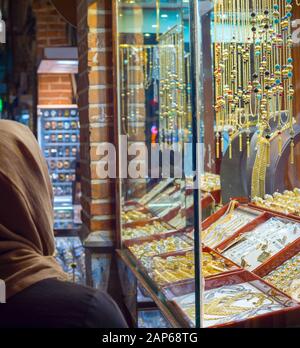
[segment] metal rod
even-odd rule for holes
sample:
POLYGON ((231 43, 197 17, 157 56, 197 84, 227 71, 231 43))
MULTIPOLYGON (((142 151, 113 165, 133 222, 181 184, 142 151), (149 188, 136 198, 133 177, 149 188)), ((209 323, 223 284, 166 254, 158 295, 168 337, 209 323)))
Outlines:
POLYGON ((200 36, 201 28, 199 13, 198 1, 190 0, 191 16, 191 34, 192 70, 192 90, 193 130, 193 169, 196 175, 196 179, 194 191, 194 220, 195 230, 194 234, 195 262, 195 292, 196 326, 201 328, 203 327, 204 309, 204 281, 202 273, 202 251, 201 228, 201 214, 201 198, 200 181, 201 175, 199 146, 201 142, 200 127, 200 113, 201 107, 200 103, 201 97, 199 82, 201 81, 201 56, 200 52, 201 42, 200 36))

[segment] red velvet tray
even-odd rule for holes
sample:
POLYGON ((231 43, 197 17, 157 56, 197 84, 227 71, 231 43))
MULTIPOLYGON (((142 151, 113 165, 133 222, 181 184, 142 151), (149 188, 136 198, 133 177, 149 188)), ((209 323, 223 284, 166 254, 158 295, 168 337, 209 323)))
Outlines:
MULTIPOLYGON (((149 221, 147 221, 143 220, 125 224, 122 226, 125 228, 137 228, 140 226, 142 227, 146 225, 150 225, 154 223, 155 222, 159 222, 165 226, 168 230, 161 233, 158 233, 150 235, 149 236, 161 235, 166 233, 175 232, 176 232, 176 229, 163 220, 159 218, 154 218, 149 221)), ((141 238, 143 238, 148 237, 146 236, 144 237, 139 237, 128 239, 126 240, 132 240, 130 241, 138 240, 141 238)))
MULTIPOLYGON (((167 222, 171 220, 179 213, 182 208, 180 205, 176 205, 172 207, 171 206, 168 212, 167 209, 164 215, 161 215, 158 217, 167 222)), ((180 190, 180 186, 177 184, 175 184, 172 191, 169 194, 170 198, 170 202, 172 202, 172 198, 171 195, 179 191, 180 190)), ((148 204, 144 207, 149 211, 151 211, 149 207, 149 204, 148 204)), ((163 192, 159 194, 162 195, 163 193, 163 192)), ((157 195, 156 198, 157 200, 157 195)))
MULTIPOLYGON (((212 201, 213 203, 213 199, 217 205, 218 204, 221 202, 221 190, 213 190, 215 191, 208 192, 204 192, 203 195, 208 194, 213 197, 212 201)), ((206 207, 202 205, 205 203, 202 203, 205 198, 205 197, 201 200, 202 206, 202 208, 204 208, 206 207)))
POLYGON ((230 237, 225 240, 215 248, 220 253, 222 253, 239 238, 242 234, 250 232, 256 228, 256 227, 270 219, 272 216, 265 212, 261 215, 260 215, 254 220, 246 225, 240 229, 230 237))
MULTIPOLYGON (((170 202, 171 200, 171 195, 172 195, 177 192, 180 191, 180 186, 179 184, 175 184, 173 187, 172 191, 171 189, 170 192, 169 191, 168 196, 170 196, 170 202)), ((155 200, 157 200, 158 196, 160 196, 165 195, 165 191, 160 192, 159 194, 155 196, 155 200)), ((146 207, 148 207, 151 202, 150 202, 146 204, 146 207)))
MULTIPOLYGON (((214 214, 210 216, 202 222, 202 231, 205 230, 218 220, 225 214, 228 209, 230 203, 229 203, 220 209, 214 214)), ((235 209, 240 208, 240 209, 244 209, 247 211, 249 211, 248 207, 239 203, 238 202, 235 208, 235 209)), ((218 251, 219 251, 219 246, 221 245, 229 239, 226 239, 218 245, 213 248, 218 251)), ((248 224, 237 231, 234 235, 234 236, 248 226, 250 224, 248 224)), ((249 212, 253 212, 254 215, 256 215, 257 210, 250 209, 252 210, 249 212)), ((257 216, 257 217, 254 221, 260 216, 264 214, 262 212, 261 215, 258 211, 257 216)))
MULTIPOLYGON (((228 267, 228 271, 206 277, 206 279, 214 278, 216 277, 230 274, 234 272, 240 271, 241 269, 240 267, 230 260, 221 255, 214 250, 210 248, 206 247, 203 247, 203 252, 211 253, 215 255, 217 257, 225 260, 228 267)), ((148 277, 153 284, 153 286, 157 286, 158 289, 161 289, 163 287, 172 285, 181 284, 187 281, 194 279, 194 278, 189 279, 181 280, 177 282, 170 282, 164 285, 158 285, 149 274, 152 270, 144 266, 140 261, 135 258, 136 262, 139 266, 140 270, 148 277)), ((181 251, 170 253, 160 254, 149 257, 149 259, 154 259, 152 258, 157 257, 166 258, 172 256, 177 256, 184 255, 188 252, 194 252, 193 248, 192 250, 185 251, 181 251)))
POLYGON ((253 203, 248 203, 249 207, 262 211, 272 213, 277 215, 278 216, 286 217, 291 218, 298 221, 299 223, 300 219, 300 216, 293 214, 286 214, 282 212, 278 212, 275 210, 270 209, 258 206, 253 203))
MULTIPOLYGON (((210 216, 202 222, 202 230, 204 230, 208 228, 211 225, 222 217, 226 212, 227 211, 230 204, 231 203, 228 203, 217 211, 216 213, 210 216)), ((239 202, 237 202, 235 209, 239 208, 244 209, 242 208, 246 209, 249 207, 246 205, 244 205, 239 202)), ((257 210, 253 209, 251 209, 251 210, 255 215, 257 210)), ((257 216, 261 215, 262 213, 260 214, 258 211, 257 216)))
POLYGON ((172 208, 166 213, 166 214, 161 217, 164 221, 168 222, 177 216, 183 209, 181 206, 176 206, 172 208))
MULTIPOLYGON (((260 216, 256 219, 245 226, 238 231, 232 236, 226 240, 217 247, 217 251, 221 254, 241 236, 242 234, 247 233, 251 233, 251 231, 264 222, 268 220, 273 217, 279 217, 289 221, 291 221, 299 223, 299 221, 287 217, 287 216, 283 217, 273 213, 266 212, 260 216)), ((283 248, 283 249, 274 255, 272 256, 255 269, 252 272, 259 275, 260 273, 260 269, 265 267, 265 264, 269 262, 270 260, 275 259, 282 253, 284 253, 286 249, 287 248, 292 245, 300 241, 300 237, 297 240, 283 248)))
POLYGON ((132 254, 128 248, 133 245, 139 245, 149 242, 147 243, 154 241, 154 240, 158 240, 165 239, 172 236, 183 236, 188 239, 191 243, 191 249, 193 246, 193 241, 189 236, 188 234, 191 233, 192 228, 185 228, 185 229, 174 231, 172 231, 147 237, 144 237, 133 240, 128 240, 124 242, 124 246, 126 247, 133 258, 136 259, 135 255, 132 254))
POLYGON ((123 228, 133 228, 141 226, 144 226, 148 224, 152 224, 157 221, 161 222, 162 223, 167 226, 170 230, 174 230, 174 228, 165 221, 157 217, 154 217, 149 220, 140 220, 124 224, 123 223, 123 228))
MULTIPOLYGON (((209 326, 209 328, 243 327, 280 327, 284 325, 290 326, 300 324, 300 305, 289 297, 251 272, 244 271, 242 270, 228 275, 215 277, 205 280, 205 290, 208 290, 220 287, 226 285, 233 285, 248 282, 265 293, 272 294, 272 297, 282 304, 287 307, 274 312, 267 313, 251 318, 242 320, 213 326, 209 326)), ((163 288, 163 292, 167 299, 175 315, 183 317, 188 324, 192 327, 192 323, 188 317, 174 300, 173 298, 195 292, 195 285, 194 281, 190 281, 183 283, 169 286, 163 288)))
POLYGON ((261 277, 264 277, 277 268, 282 264, 293 257, 300 252, 300 238, 299 238, 275 255, 273 256, 259 267, 255 270, 252 272, 261 277))
MULTIPOLYGON (((256 317, 238 322, 227 323, 215 327, 270 327, 291 326, 300 325, 300 306, 288 296, 264 281, 260 278, 269 273, 281 264, 296 254, 300 251, 300 238, 289 245, 266 261, 251 273, 241 269, 231 261, 238 269, 228 272, 210 277, 205 280, 205 289, 215 288, 229 283, 236 284, 247 281, 255 281, 266 286, 273 292, 285 299, 289 303, 293 305, 291 307, 274 312, 260 315, 256 317)), ((249 207, 257 212, 258 216, 255 220, 240 229, 231 237, 224 241, 215 249, 205 248, 203 250, 212 250, 218 254, 220 253, 241 234, 249 232, 258 225, 264 221, 272 217, 280 217, 297 222, 299 222, 299 217, 269 211, 269 212, 252 204, 246 205, 240 203, 247 200, 241 200, 237 207, 245 208, 249 207)), ((194 280, 188 280, 170 284, 166 286, 158 287, 167 298, 175 315, 183 317, 187 323, 188 319, 178 306, 172 301, 172 297, 182 295, 193 292, 195 287, 194 280)), ((133 244, 139 244, 168 237, 174 235, 184 235, 188 237, 192 232, 193 228, 174 231, 137 239, 125 241, 124 244, 127 248, 133 244)), ((205 229, 220 218, 226 211, 227 211, 229 203, 217 212, 202 222, 202 229, 205 229)), ((130 257, 134 259, 139 268, 146 276, 153 283, 147 271, 138 259, 128 250, 130 257)), ((187 251, 158 255, 161 257, 166 257, 175 254, 181 254, 186 252, 187 251)), ((139 221, 131 224, 143 225, 152 221, 139 221)), ((138 209, 147 209, 137 204, 138 209)), ((163 218, 162 221, 167 221, 163 218)))

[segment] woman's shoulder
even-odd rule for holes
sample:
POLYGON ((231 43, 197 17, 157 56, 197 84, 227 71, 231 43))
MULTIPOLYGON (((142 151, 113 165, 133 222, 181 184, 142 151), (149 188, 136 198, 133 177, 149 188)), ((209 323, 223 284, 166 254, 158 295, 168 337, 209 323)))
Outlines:
POLYGON ((49 300, 49 306, 62 305, 66 307, 72 306, 75 303, 77 307, 81 305, 85 307, 89 305, 90 302, 93 302, 95 297, 97 297, 97 290, 86 286, 66 281, 59 280, 52 278, 46 279, 35 284, 29 288, 24 290, 20 297, 27 297, 28 300, 34 299, 39 301, 44 304, 49 300))
POLYGON ((70 328, 100 328, 123 327, 126 325, 122 315, 113 300, 105 293, 90 287, 69 282, 62 281, 55 279, 46 279, 26 289, 11 299, 8 303, 7 310, 16 317, 17 312, 27 312, 30 308, 30 322, 26 322, 32 327, 55 327, 59 328, 63 327, 70 328))
POLYGON ((81 313, 83 313, 82 322, 83 327, 88 328, 125 328, 127 325, 119 308, 112 298, 105 292, 85 286, 72 283, 55 281, 57 282, 52 282, 56 287, 61 289, 59 291, 67 297, 71 295, 68 301, 69 302, 76 307, 80 304, 81 308, 81 313), (75 300, 76 306, 74 303, 75 300))

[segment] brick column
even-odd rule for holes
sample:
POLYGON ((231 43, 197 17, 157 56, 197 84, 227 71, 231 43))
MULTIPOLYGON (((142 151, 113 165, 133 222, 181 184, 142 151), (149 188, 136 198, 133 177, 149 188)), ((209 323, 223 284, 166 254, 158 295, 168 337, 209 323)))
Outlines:
POLYGON ((112 0, 77 0, 77 9, 78 19, 77 23, 79 62, 78 100, 81 129, 81 173, 82 195, 81 201, 83 209, 82 214, 83 227, 81 237, 85 240, 86 254, 87 284, 108 292, 126 313, 123 302, 117 264, 118 259, 115 253, 116 228, 115 209, 115 180, 110 179, 100 180, 96 174, 96 167, 100 158, 96 155, 98 145, 104 142, 114 143, 113 71, 112 42, 112 0), (98 281, 92 277, 93 269, 100 275, 98 281))
MULTIPOLYGON (((44 48, 51 47, 60 47, 71 46, 70 43, 68 31, 68 25, 58 13, 49 1, 45 0, 33 0, 33 8, 36 18, 36 30, 37 52, 37 62, 39 63, 43 56, 44 48)), ((71 75, 67 74, 38 74, 38 105, 65 104, 74 104, 71 75)))
POLYGON ((115 234, 114 200, 115 192, 114 180, 98 180, 96 173, 97 162, 100 158, 96 155, 97 147, 101 142, 114 142, 113 115, 113 94, 112 77, 113 73, 112 56, 112 0, 77 0, 78 26, 77 30, 78 34, 79 66, 78 97, 81 128, 81 164, 82 186, 82 202, 83 210, 82 215, 84 236, 92 238, 96 235, 98 241, 105 241, 108 245, 112 244, 115 234))

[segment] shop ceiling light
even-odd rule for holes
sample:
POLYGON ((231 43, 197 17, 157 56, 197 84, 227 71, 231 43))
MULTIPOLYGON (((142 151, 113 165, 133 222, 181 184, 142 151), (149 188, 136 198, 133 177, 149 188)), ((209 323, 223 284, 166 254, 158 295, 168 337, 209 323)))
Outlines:
POLYGON ((50 74, 65 73, 63 74, 78 74, 78 53, 76 47, 60 47, 58 48, 44 48, 44 58, 40 63, 38 70, 39 74, 45 73, 50 74))
POLYGON ((62 74, 60 73, 67 74, 77 74, 78 72, 78 61, 74 61, 50 60, 42 60, 38 69, 38 73, 41 74, 46 74, 44 73, 51 74, 62 74))
POLYGON ((55 62, 59 65, 71 65, 78 66, 78 61, 76 60, 58 60, 55 62))

